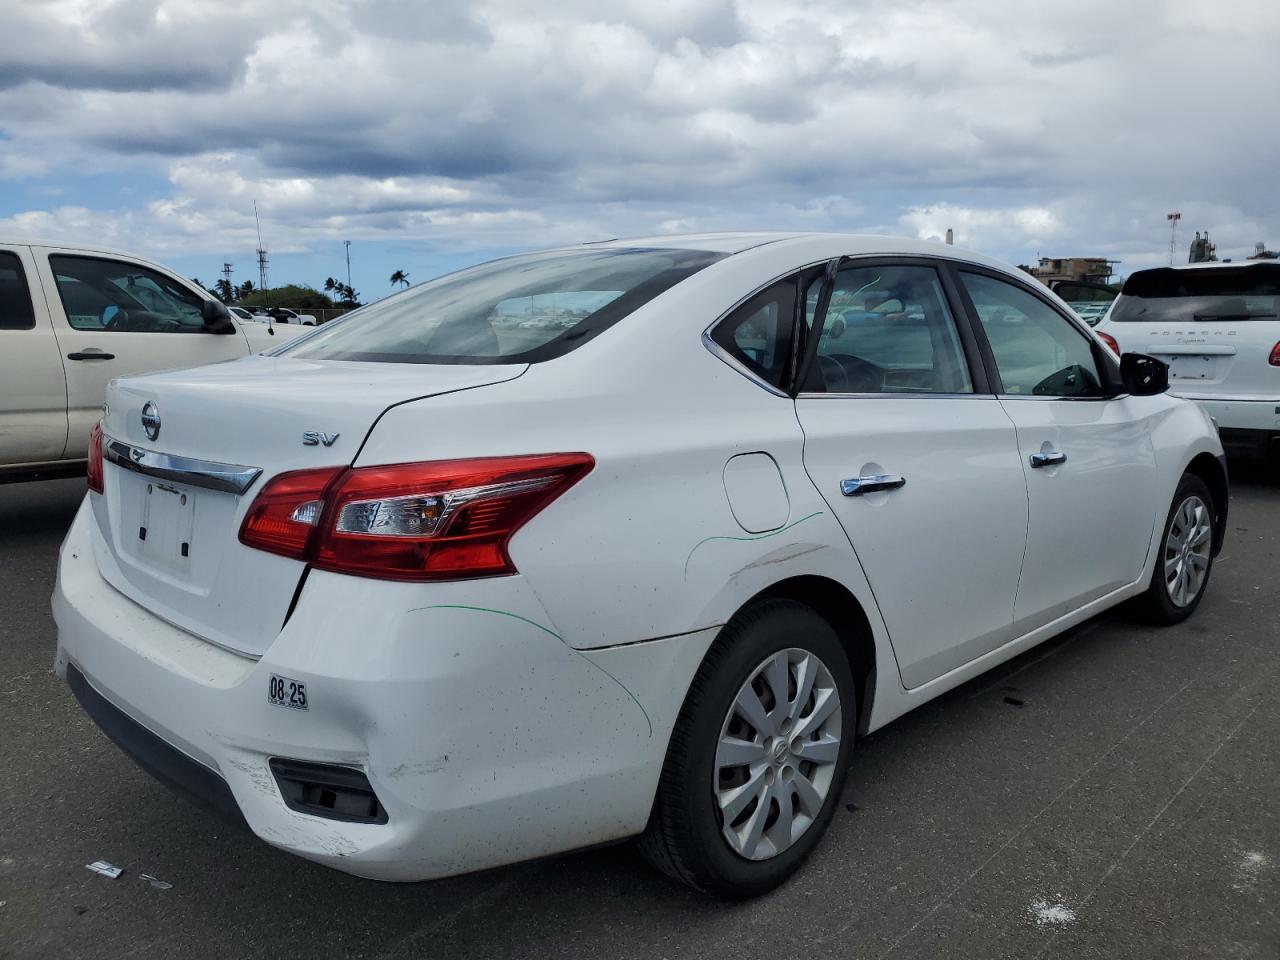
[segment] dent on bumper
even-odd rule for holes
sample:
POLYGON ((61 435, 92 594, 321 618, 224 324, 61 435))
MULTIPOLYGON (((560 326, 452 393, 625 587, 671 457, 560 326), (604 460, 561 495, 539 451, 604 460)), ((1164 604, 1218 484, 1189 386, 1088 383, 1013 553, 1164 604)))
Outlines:
POLYGON ((644 829, 669 736, 693 672, 714 636, 714 629, 647 643, 580 653, 557 638, 528 587, 507 577, 502 608, 479 604, 476 585, 453 585, 432 595, 433 603, 380 604, 376 617, 351 595, 354 578, 312 575, 293 617, 260 662, 217 648, 154 617, 105 583, 93 562, 87 513, 82 507, 63 546, 54 601, 60 675, 72 664, 107 702, 157 738, 222 777, 249 827, 261 838, 284 849, 357 875, 390 880, 426 879, 489 867, 626 837, 644 829), (336 822, 288 809, 269 769, 272 756, 341 764, 364 770, 389 816, 385 825, 336 822), (303 711, 271 706, 266 696, 272 672, 307 682, 309 709, 303 711))

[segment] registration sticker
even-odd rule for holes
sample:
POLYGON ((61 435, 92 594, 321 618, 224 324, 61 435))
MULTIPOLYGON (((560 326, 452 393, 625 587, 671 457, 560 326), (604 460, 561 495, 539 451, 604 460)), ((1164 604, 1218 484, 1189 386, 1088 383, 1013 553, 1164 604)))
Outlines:
POLYGON ((308 710, 308 703, 305 683, 273 674, 269 677, 269 702, 274 705, 299 710, 308 710))

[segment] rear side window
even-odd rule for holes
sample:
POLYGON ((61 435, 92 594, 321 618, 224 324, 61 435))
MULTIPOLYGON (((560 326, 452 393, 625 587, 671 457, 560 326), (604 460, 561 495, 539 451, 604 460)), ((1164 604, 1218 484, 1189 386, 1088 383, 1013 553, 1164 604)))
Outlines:
POLYGON ((34 313, 30 294, 22 264, 16 254, 9 252, 0 252, 0 330, 22 330, 35 328, 34 313))
POLYGON ((522 255, 484 264, 415 287, 363 308, 278 352, 303 359, 412 363, 475 364, 538 362, 568 353, 686 278, 722 258, 723 254, 677 249, 611 247, 522 255))
POLYGON ((1280 263, 1233 267, 1229 266, 1188 269, 1161 268, 1136 272, 1127 279, 1111 312, 1111 320, 1121 322, 1152 322, 1199 323, 1217 321, 1237 322, 1259 320, 1275 320, 1280 312, 1280 263))
POLYGON ((780 388, 788 377, 793 328, 796 309, 797 278, 790 277, 773 284, 753 296, 722 320, 712 332, 712 338, 723 350, 748 369, 773 386, 780 388))

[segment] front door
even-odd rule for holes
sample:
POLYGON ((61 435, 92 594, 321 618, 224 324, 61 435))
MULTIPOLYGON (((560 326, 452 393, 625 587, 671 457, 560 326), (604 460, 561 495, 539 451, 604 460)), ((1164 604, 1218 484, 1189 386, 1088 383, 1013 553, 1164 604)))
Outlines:
POLYGON ((845 530, 864 569, 889 632, 905 687, 917 687, 1004 644, 1013 637, 1013 612, 1027 529, 1027 497, 1014 428, 998 400, 988 392, 974 343, 957 328, 939 271, 930 263, 862 265, 852 260, 836 277, 796 409, 805 436, 804 459, 808 473, 845 530))
POLYGON ((1113 396, 1098 345, 1076 324, 1033 290, 990 274, 966 270, 958 273, 977 320, 976 328, 989 344, 1000 401, 1015 427, 1027 485, 1030 516, 1027 549, 1014 615, 1019 634, 1026 633, 1140 578, 1158 514, 1161 520, 1168 505, 1153 502, 1156 468, 1148 421, 1160 401, 1147 397, 1113 396))
POLYGON ((247 355, 248 343, 238 329, 228 334, 206 333, 202 317, 202 298, 175 278, 138 263, 121 258, 86 255, 36 247, 36 255, 63 359, 67 388, 68 410, 67 458, 85 457, 89 432, 102 413, 107 383, 114 378, 152 371, 197 366, 247 355))

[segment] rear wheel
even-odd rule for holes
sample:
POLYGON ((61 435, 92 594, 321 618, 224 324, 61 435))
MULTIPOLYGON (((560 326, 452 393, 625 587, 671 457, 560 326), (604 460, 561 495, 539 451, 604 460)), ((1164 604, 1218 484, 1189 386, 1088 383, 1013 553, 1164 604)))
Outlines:
POLYGON ((1160 548, 1150 584, 1139 604, 1140 612, 1151 622, 1163 625, 1178 623, 1190 616, 1198 606, 1208 585, 1213 559, 1212 552, 1216 534, 1212 495, 1203 480, 1192 474, 1184 474, 1179 484, 1163 529, 1160 548))
POLYGON ((855 727, 856 695, 848 658, 832 626, 810 608, 791 600, 768 600, 750 606, 724 628, 696 674, 672 736, 650 822, 640 848, 655 865, 673 877, 706 892, 731 899, 748 899, 774 888, 794 872, 820 841, 842 793, 855 727))

